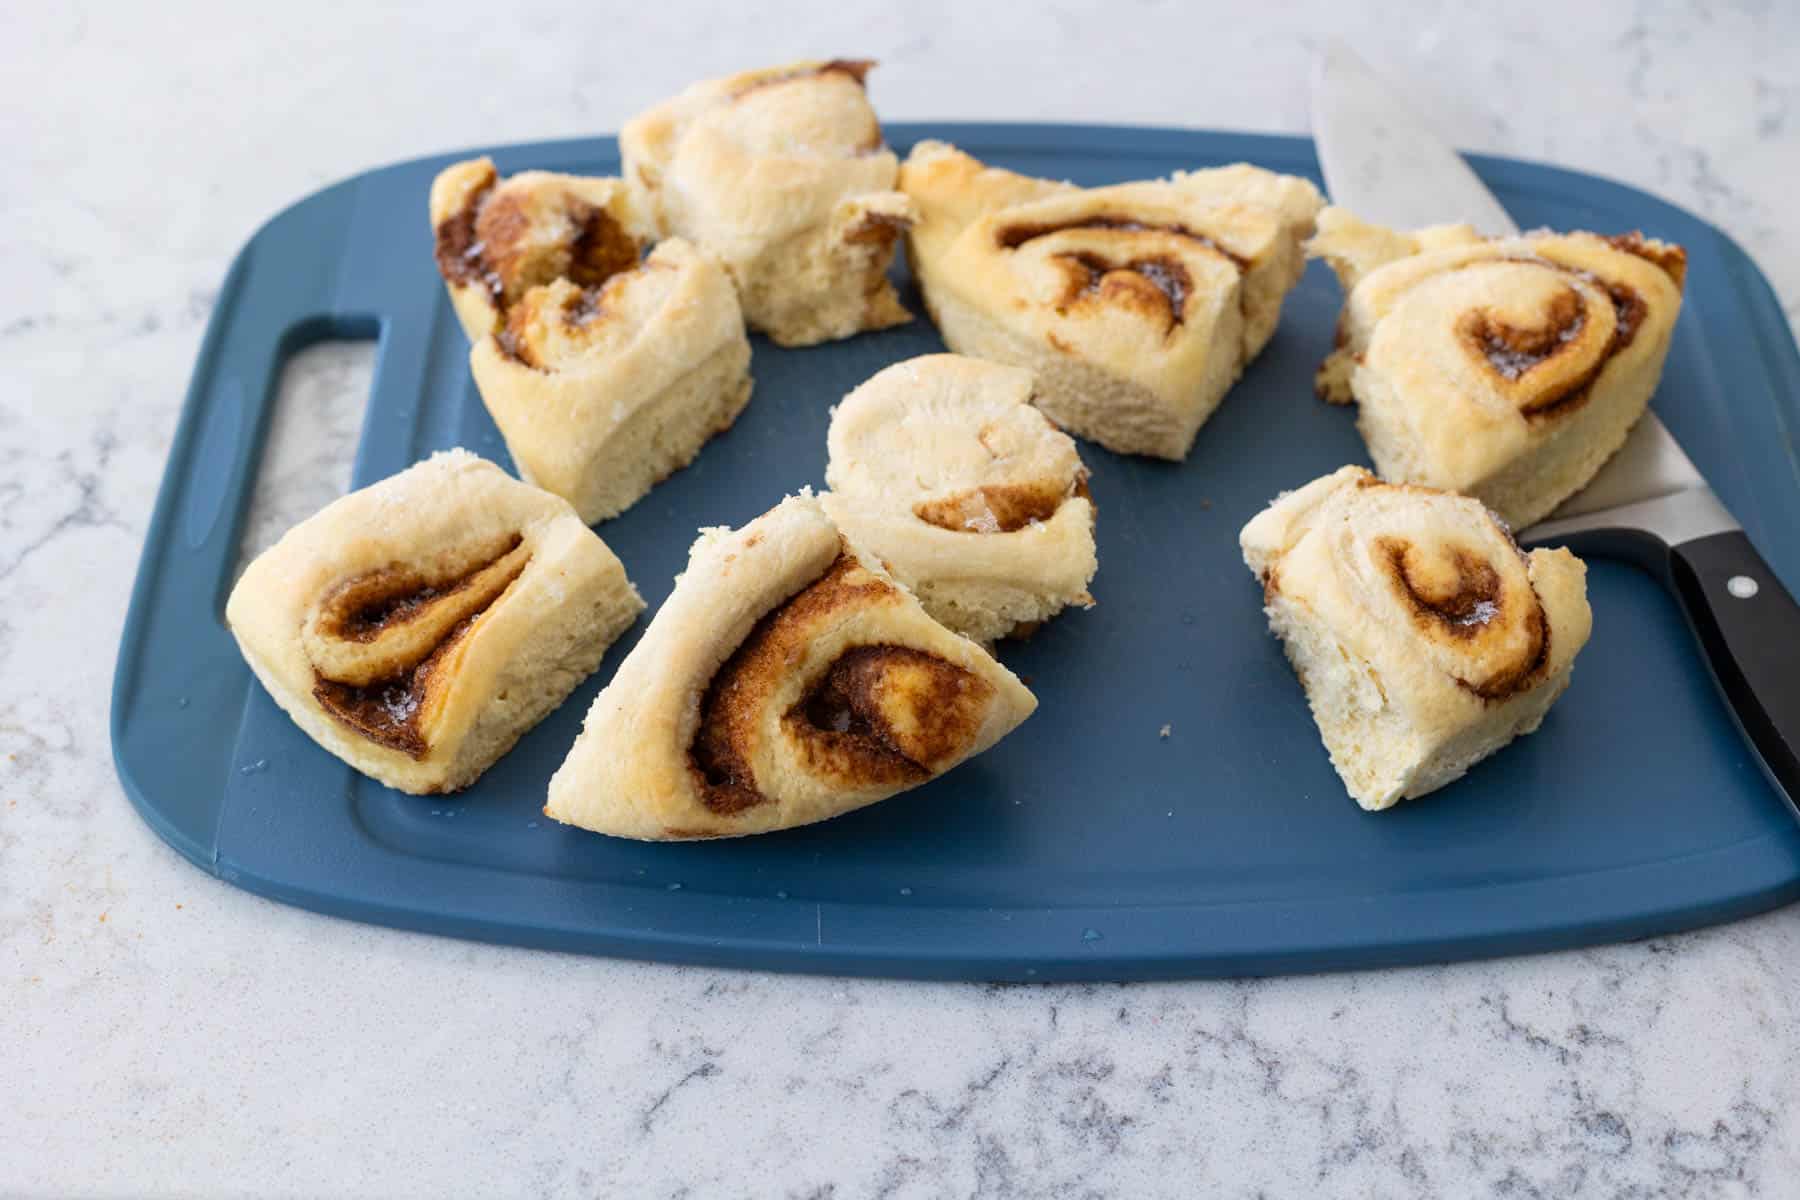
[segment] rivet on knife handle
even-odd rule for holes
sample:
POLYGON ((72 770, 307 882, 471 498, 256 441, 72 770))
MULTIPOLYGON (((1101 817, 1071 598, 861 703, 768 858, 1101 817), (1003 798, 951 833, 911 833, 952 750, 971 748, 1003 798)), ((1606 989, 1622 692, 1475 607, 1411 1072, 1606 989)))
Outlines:
POLYGON ((1683 542, 1671 549, 1671 581, 1703 651, 1713 676, 1743 734, 1755 750, 1766 773, 1800 818, 1800 608, 1742 531, 1726 531, 1683 542))

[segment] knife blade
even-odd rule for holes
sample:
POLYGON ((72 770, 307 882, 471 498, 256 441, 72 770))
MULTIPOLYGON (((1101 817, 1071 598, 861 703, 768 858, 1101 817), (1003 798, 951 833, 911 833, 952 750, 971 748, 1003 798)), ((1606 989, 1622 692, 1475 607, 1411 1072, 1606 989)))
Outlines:
MULTIPOLYGON (((1776 789, 1800 818, 1800 608, 1656 414, 1646 411, 1621 449, 1582 490, 1567 500, 1551 516, 1519 534, 1522 543, 1563 542, 1585 553, 1622 557, 1646 568, 1675 594, 1734 719, 1776 789)), ((1341 41, 1332 40, 1318 57, 1312 93, 1312 119, 1317 154, 1330 199, 1362 218, 1401 229, 1464 221, 1489 235, 1510 236, 1519 231, 1508 213, 1467 162, 1440 138, 1341 41)))
MULTIPOLYGON (((1331 199, 1367 220, 1400 229, 1463 221, 1492 236, 1512 236, 1520 232, 1515 222, 1462 157, 1432 132, 1346 45, 1334 41, 1319 57, 1312 95, 1312 117, 1318 157, 1331 199)), ((1616 523, 1612 510, 1671 497, 1678 499, 1649 511, 1629 514, 1638 522, 1663 521, 1677 537, 1736 528, 1727 511, 1716 502, 1704 478, 1653 411, 1634 427, 1625 446, 1592 481, 1529 534, 1533 541, 1616 523)))

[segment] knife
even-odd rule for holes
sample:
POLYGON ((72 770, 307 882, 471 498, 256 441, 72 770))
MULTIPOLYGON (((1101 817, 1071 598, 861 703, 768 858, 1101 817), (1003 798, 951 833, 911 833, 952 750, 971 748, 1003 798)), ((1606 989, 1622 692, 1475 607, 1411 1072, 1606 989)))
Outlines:
MULTIPOLYGON (((1620 450, 1582 491, 1568 499, 1547 519, 1520 533, 1522 543, 1565 543, 1580 552, 1620 558, 1645 568, 1674 594, 1734 720, 1778 792, 1800 818, 1800 607, 1655 413, 1645 412, 1620 450)), ((1317 155, 1331 200, 1369 220, 1403 230, 1463 220, 1490 235, 1514 235, 1518 227, 1465 161, 1434 134, 1346 46, 1333 42, 1320 55, 1313 87, 1312 119, 1317 155)))

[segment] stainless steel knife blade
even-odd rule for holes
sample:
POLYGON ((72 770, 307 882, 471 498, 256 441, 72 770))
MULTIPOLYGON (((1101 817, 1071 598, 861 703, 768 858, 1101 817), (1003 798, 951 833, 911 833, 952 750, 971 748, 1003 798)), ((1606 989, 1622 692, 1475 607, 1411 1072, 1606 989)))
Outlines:
MULTIPOLYGON (((1800 819, 1800 603, 1790 594, 1654 413, 1645 412, 1621 449, 1591 482, 1547 519, 1521 532, 1521 542, 1564 542, 1579 552, 1623 555, 1650 570, 1675 596, 1735 723, 1792 813, 1800 819)), ((1516 233, 1511 219, 1469 166, 1416 118, 1347 48, 1338 43, 1325 52, 1315 84, 1314 115, 1318 154, 1331 199, 1371 220, 1407 227, 1465 221, 1488 233, 1516 233)))
POLYGON ((1468 222, 1487 235, 1516 235, 1518 226, 1457 151, 1439 139, 1344 43, 1333 41, 1319 54, 1313 86, 1311 114, 1316 150, 1332 202, 1352 209, 1363 219, 1404 230, 1445 223, 1468 222))
MULTIPOLYGON (((1312 117, 1317 153, 1331 200, 1365 219, 1403 229, 1465 221, 1485 233, 1504 236, 1519 232, 1515 222, 1467 163, 1342 42, 1334 41, 1319 54, 1312 96, 1312 117)), ((1599 528, 1645 530, 1672 546, 1691 538, 1739 527, 1655 412, 1648 412, 1633 429, 1624 446, 1584 489, 1523 535, 1534 542, 1599 528)))

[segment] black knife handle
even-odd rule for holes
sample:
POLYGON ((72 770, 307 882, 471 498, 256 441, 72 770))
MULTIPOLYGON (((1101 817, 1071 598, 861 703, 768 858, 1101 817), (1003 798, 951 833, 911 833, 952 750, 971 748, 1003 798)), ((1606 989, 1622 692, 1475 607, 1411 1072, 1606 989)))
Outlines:
POLYGON ((1675 546, 1670 553, 1671 582, 1706 657, 1708 666, 1739 727, 1757 753, 1767 774, 1800 818, 1800 607, 1741 530, 1707 535, 1675 546))

